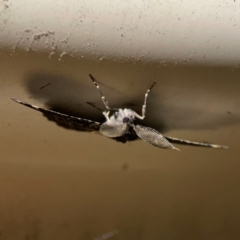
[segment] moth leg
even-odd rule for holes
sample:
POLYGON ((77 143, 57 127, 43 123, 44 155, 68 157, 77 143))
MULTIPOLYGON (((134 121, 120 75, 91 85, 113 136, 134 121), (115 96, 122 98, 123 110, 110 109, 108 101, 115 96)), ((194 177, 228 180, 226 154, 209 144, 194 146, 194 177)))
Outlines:
POLYGON ((143 120, 145 118, 146 110, 147 101, 148 95, 149 93, 156 83, 155 81, 147 91, 145 94, 144 103, 142 107, 142 116, 141 116, 137 114, 135 116, 140 119, 143 120))
POLYGON ((110 111, 111 110, 109 106, 108 105, 108 101, 106 101, 105 97, 101 91, 99 85, 97 83, 95 78, 90 74, 89 75, 90 77, 98 91, 99 91, 102 101, 104 104, 106 108, 106 109, 110 111))
POLYGON ((99 108, 94 104, 90 102, 86 102, 86 103, 96 109, 102 113, 102 110, 99 108))
POLYGON ((109 115, 110 111, 106 112, 105 110, 103 113, 103 114, 108 122, 109 120, 110 122, 109 115))

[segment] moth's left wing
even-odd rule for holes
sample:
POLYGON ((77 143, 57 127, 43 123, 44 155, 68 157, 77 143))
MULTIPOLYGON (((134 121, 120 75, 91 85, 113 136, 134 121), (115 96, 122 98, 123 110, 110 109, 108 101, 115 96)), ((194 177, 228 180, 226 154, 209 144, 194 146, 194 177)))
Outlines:
POLYGON ((48 120, 53 121, 59 125, 65 128, 80 131, 86 131, 90 132, 99 131, 99 130, 101 123, 90 120, 72 116, 54 111, 38 107, 16 99, 17 98, 10 98, 14 101, 18 103, 38 111, 43 113, 44 116, 48 118, 48 120))

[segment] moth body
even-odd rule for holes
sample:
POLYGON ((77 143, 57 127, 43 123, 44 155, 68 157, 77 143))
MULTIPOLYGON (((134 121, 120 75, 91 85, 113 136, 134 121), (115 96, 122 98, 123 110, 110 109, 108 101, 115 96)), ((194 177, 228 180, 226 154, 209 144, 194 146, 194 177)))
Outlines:
POLYGON ((104 117, 105 115, 106 120, 100 127, 99 132, 104 136, 111 138, 120 137, 124 135, 128 132, 131 123, 132 124, 133 124, 135 120, 135 115, 136 117, 137 113, 130 109, 119 109, 116 111, 109 117, 109 113, 111 112, 103 112, 104 117))
POLYGON ((98 132, 102 135, 106 137, 111 138, 124 143, 128 141, 132 141, 139 138, 148 143, 156 147, 161 148, 167 149, 180 150, 171 144, 173 143, 183 144, 195 146, 226 149, 229 147, 220 145, 203 142, 197 142, 170 137, 164 136, 156 130, 152 128, 143 126, 137 123, 137 119, 142 120, 145 118, 147 102, 148 95, 155 84, 154 82, 145 94, 144 98, 144 102, 142 106, 142 115, 137 114, 136 112, 130 109, 110 108, 107 101, 105 97, 102 93, 94 77, 91 74, 89 75, 100 94, 103 104, 105 105, 106 111, 102 112, 106 120, 106 121, 102 123, 91 120, 68 115, 66 114, 43 108, 26 103, 14 98, 10 98, 14 101, 28 107, 41 112, 51 121, 55 121, 59 125, 64 127, 68 129, 73 129, 79 131, 98 132))

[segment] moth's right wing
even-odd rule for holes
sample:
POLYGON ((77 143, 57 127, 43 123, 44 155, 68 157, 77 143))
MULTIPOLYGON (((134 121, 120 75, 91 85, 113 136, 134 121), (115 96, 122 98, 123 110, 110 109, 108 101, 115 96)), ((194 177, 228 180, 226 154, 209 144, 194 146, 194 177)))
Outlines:
POLYGON ((160 148, 169 149, 179 150, 179 149, 175 147, 161 134, 156 130, 149 127, 147 127, 139 125, 133 125, 133 128, 134 130, 138 136, 140 138, 146 142, 151 144, 152 145, 160 148))
POLYGON ((228 149, 228 147, 226 146, 220 145, 204 142, 198 142, 187 140, 185 140, 177 138, 166 136, 165 137, 169 142, 178 144, 194 146, 201 147, 215 148, 220 149, 228 149))
POLYGON ((43 113, 44 116, 48 118, 48 120, 53 121, 59 125, 65 128, 80 131, 86 131, 90 132, 99 131, 101 124, 101 123, 90 120, 72 116, 54 111, 38 107, 16 99, 17 98, 10 98, 14 101, 18 103, 38 111, 43 113))
POLYGON ((228 147, 226 146, 215 144, 204 142, 198 142, 181 139, 172 137, 164 136, 157 131, 157 130, 147 127, 139 125, 134 125, 133 128, 139 138, 157 147, 164 148, 179 150, 180 149, 175 148, 171 143, 175 143, 177 144, 193 146, 200 147, 204 147, 220 149, 228 149, 228 147))

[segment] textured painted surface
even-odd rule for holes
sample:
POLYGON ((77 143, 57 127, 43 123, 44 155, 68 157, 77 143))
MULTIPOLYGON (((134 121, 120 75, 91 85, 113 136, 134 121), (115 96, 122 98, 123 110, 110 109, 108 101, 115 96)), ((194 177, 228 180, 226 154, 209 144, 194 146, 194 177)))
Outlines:
POLYGON ((207 64, 228 65, 240 63, 240 51, 239 47, 240 37, 240 3, 236 1, 226 1, 222 3, 212 0, 206 0, 194 3, 190 0, 180 1, 117 1, 105 0, 98 2, 93 0, 83 1, 72 0, 68 1, 29 0, 21 1, 2 0, 0 7, 1 14, 0 21, 1 36, 0 43, 0 48, 5 48, 13 50, 22 49, 29 51, 44 52, 48 53, 50 58, 54 56, 60 59, 67 56, 75 57, 79 59, 90 57, 100 61, 106 58, 124 61, 128 59, 135 62, 158 62, 159 66, 169 63, 176 64, 186 63, 191 64, 198 63, 207 64))

